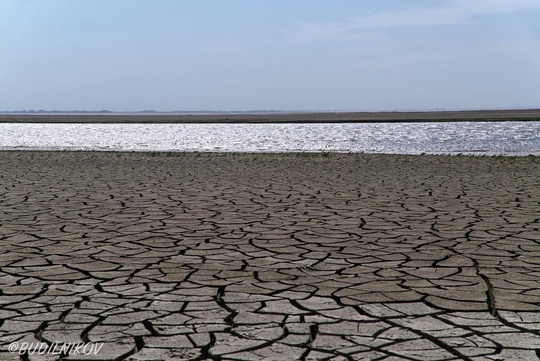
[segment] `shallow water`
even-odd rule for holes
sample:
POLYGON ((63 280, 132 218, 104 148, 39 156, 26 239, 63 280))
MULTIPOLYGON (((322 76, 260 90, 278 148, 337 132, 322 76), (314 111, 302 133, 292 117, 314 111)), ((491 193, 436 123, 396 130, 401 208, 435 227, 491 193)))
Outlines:
POLYGON ((95 150, 118 151, 201 151, 224 152, 318 152, 322 151, 335 152, 419 154, 469 154, 540 155, 540 122, 457 122, 453 123, 393 123, 295 124, 44 124, 0 123, 0 150, 95 150))

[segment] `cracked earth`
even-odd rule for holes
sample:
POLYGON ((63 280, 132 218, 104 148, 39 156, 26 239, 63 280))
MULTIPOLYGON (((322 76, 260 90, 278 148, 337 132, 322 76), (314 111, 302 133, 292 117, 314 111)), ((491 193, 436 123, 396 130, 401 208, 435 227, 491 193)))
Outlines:
MULTIPOLYGON (((19 359, 19 354, 7 352, 11 342, 101 342, 105 344, 94 360, 528 360, 540 359, 540 162, 537 157, 505 158, 388 155, 182 154, 177 155, 49 152, 1 152, 0 161, 0 359, 19 359)), ((24 360, 81 359, 80 355, 23 355, 24 360)))

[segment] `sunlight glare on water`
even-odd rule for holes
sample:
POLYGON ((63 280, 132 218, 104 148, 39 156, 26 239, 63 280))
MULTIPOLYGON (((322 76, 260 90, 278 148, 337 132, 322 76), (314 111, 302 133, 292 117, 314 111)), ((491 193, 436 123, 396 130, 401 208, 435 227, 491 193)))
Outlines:
POLYGON ((540 122, 466 122, 442 123, 360 123, 308 124, 97 124, 24 124, 6 123, 0 124, 0 150, 79 150, 134 151, 190 151, 213 152, 335 152, 405 154, 496 154, 515 155, 540 154, 540 122))

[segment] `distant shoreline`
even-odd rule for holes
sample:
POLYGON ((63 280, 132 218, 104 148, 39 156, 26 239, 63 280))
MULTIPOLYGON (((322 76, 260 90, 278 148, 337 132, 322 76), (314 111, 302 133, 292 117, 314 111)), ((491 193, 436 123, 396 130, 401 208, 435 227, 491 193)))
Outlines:
POLYGON ((517 110, 477 110, 455 111, 422 111, 400 112, 273 112, 248 113, 246 112, 230 113, 138 113, 0 113, 0 123, 226 123, 348 123, 439 122, 479 121, 540 121, 540 109, 521 109, 517 110))

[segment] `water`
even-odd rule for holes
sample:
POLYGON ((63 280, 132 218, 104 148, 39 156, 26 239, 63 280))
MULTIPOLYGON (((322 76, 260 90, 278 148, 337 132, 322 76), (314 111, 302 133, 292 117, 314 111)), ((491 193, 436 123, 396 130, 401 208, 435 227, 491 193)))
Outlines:
POLYGON ((282 152, 286 151, 303 152, 335 152, 421 154, 467 154, 540 155, 540 122, 458 122, 454 123, 377 123, 371 124, 359 123, 329 124, 22 124, 6 123, 0 124, 0 150, 91 150, 114 151, 175 151, 250 152, 282 152))

